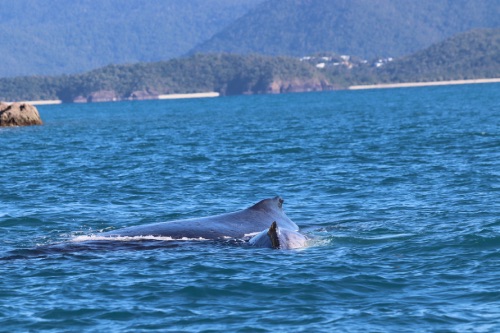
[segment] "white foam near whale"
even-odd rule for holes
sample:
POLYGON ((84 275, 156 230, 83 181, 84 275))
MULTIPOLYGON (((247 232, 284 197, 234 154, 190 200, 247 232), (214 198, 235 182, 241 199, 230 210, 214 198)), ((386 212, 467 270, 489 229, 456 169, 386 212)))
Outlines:
POLYGON ((111 239, 114 241, 128 242, 135 241, 151 240, 162 241, 207 241, 210 239, 198 238, 189 238, 185 237, 181 238, 174 238, 167 236, 118 236, 114 237, 94 235, 83 235, 74 237, 71 241, 75 243, 93 241, 108 241, 111 239))

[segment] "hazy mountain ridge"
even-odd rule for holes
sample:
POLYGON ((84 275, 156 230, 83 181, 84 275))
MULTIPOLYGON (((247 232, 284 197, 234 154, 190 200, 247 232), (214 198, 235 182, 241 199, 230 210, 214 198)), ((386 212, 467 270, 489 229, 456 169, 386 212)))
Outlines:
POLYGON ((397 57, 412 53, 455 34, 475 28, 489 28, 500 27, 500 0, 484 0, 478 1, 456 0, 290 0, 274 1, 270 0, 261 4, 204 43, 194 48, 191 52, 220 52, 302 56, 324 51, 353 55, 366 58, 383 57, 397 57))
POLYGON ((158 61, 180 56, 197 44, 208 38, 263 0, 240 0, 236 2, 231 0, 144 0, 79 0, 75 1, 57 0, 0 0, 0 24, 2 64, 0 68, 0 77, 27 75, 43 75, 68 74, 82 72, 110 64, 132 63, 148 61, 158 61))
POLYGON ((375 57, 395 57, 417 51, 454 34, 478 27, 500 27, 500 0, 284 0, 277 1, 251 0, 150 0, 145 2, 138 0, 74 0, 0 0, 0 24, 2 64, 0 68, 0 77, 27 75, 50 75, 80 73, 110 64, 117 64, 160 61, 180 56, 191 50, 191 55, 198 52, 283 55, 300 56, 326 51, 357 56, 368 59, 375 57))

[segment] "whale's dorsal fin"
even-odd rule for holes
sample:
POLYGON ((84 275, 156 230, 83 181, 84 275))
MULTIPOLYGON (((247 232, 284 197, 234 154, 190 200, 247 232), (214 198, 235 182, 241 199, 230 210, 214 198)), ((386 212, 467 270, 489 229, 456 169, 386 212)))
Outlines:
POLYGON ((271 241, 272 247, 274 249, 279 249, 280 247, 280 242, 278 234, 278 229, 276 221, 273 221, 267 233, 271 241))
POLYGON ((251 207, 250 206, 251 209, 264 210, 274 210, 276 209, 281 210, 283 205, 284 201, 281 197, 277 196, 276 197, 262 200, 251 207))

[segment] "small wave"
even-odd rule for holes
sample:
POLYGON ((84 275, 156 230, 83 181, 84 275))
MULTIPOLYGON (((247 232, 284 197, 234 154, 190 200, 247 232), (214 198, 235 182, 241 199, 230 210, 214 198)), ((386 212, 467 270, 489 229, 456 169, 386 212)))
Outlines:
POLYGON ((364 235, 360 236, 348 235, 322 236, 324 243, 330 245, 335 243, 338 244, 350 244, 367 245, 402 241, 410 238, 415 235, 408 233, 401 233, 399 234, 394 234, 372 235, 374 236, 364 235))
POLYGON ((2 226, 5 227, 18 227, 20 226, 27 227, 31 226, 36 227, 43 225, 43 221, 37 218, 36 218, 29 216, 20 216, 14 217, 8 214, 5 215, 0 217, 2 217, 2 226))
POLYGON ((7 217, 11 217, 11 215, 7 212, 1 212, 0 210, 0 218, 7 217))
POLYGON ((306 247, 315 247, 330 246, 332 241, 331 239, 327 238, 319 237, 315 237, 317 238, 310 238, 307 240, 306 247))
POLYGON ((299 154, 305 151, 302 147, 287 147, 289 148, 284 148, 276 149, 270 152, 272 154, 280 155, 283 154, 299 154))
POLYGON ((111 236, 113 237, 108 236, 88 235, 84 235, 80 236, 77 236, 70 240, 76 243, 80 242, 95 241, 119 241, 123 242, 140 241, 146 240, 167 241, 206 241, 209 239, 201 238, 189 238, 185 237, 179 238, 174 238, 166 236, 151 236, 153 235, 145 236, 111 236))
POLYGON ((413 234, 407 233, 401 233, 399 234, 389 234, 383 235, 371 236, 363 237, 363 239, 370 240, 387 240, 394 239, 407 238, 413 236, 413 234))

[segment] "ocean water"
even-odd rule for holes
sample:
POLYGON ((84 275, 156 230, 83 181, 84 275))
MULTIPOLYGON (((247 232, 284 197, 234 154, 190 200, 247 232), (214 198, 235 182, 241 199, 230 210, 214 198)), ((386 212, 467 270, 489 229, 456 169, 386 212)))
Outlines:
POLYGON ((499 332, 500 322, 500 85, 496 84, 235 97, 207 99, 39 106, 44 126, 0 129, 0 332, 221 332, 499 332), (76 242, 103 230, 239 210, 276 194, 284 197, 286 214, 312 239, 309 247, 298 250, 253 249, 236 242, 189 241, 177 242, 161 239, 136 239, 105 246, 76 242))

